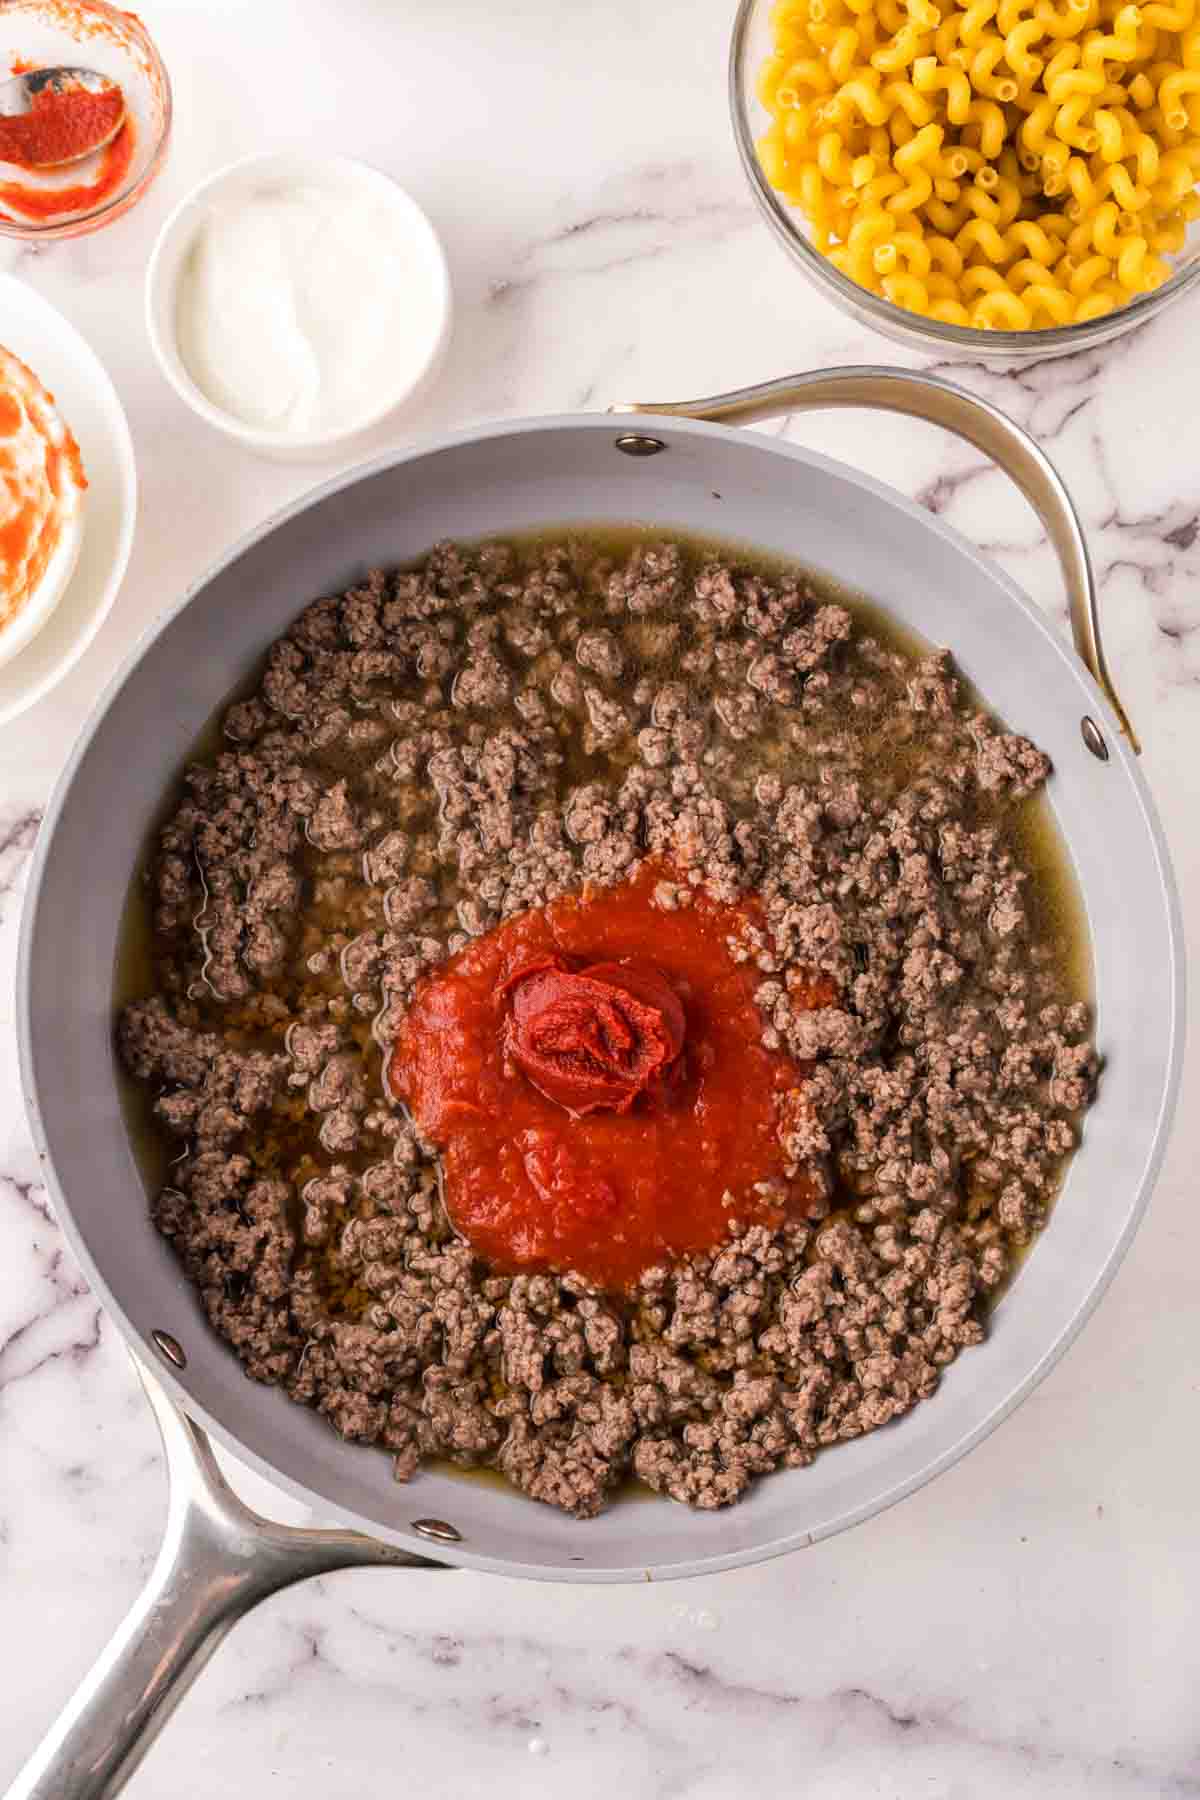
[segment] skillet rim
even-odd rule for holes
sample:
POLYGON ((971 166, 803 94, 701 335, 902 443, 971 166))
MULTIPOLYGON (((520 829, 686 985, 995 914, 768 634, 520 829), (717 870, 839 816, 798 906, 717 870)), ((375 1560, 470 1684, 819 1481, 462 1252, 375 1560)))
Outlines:
MULTIPOLYGON (((1085 692, 1091 710, 1105 725, 1110 758, 1128 779, 1150 844, 1164 907, 1170 958, 1170 997, 1166 1066, 1152 1135, 1132 1206, 1084 1298, 1025 1377, 973 1427, 913 1473, 815 1531, 799 1531, 729 1552, 660 1565, 593 1568, 580 1565, 530 1564, 475 1552, 464 1546, 437 1547, 437 1561, 478 1572, 534 1580, 605 1584, 683 1579, 761 1563, 836 1535, 881 1513, 946 1472, 991 1434, 1037 1387, 1076 1339, 1112 1282, 1142 1221, 1163 1163, 1179 1096, 1185 1047, 1186 968, 1182 907, 1166 837, 1148 785, 1103 692, 1052 623, 1011 578, 971 540, 894 488, 844 462, 761 432, 762 448, 800 465, 821 468, 902 512, 986 570, 1085 692)), ((27 1117, 54 1211, 72 1254, 135 1362, 144 1359, 142 1341, 93 1257, 57 1175, 43 1128, 33 1069, 31 969, 41 894, 51 842, 77 773, 99 727, 144 656, 186 608, 238 559, 296 516, 365 480, 423 458, 482 442, 563 429, 621 432, 623 420, 603 413, 567 413, 499 420, 438 435, 382 454, 320 482, 240 536, 140 633, 88 711, 55 784, 38 833, 22 907, 16 981, 18 1068, 27 1117)), ((338 1504, 280 1470, 193 1399, 185 1379, 159 1359, 153 1371, 174 1402, 224 1450, 315 1514, 428 1559, 428 1541, 338 1504)), ((654 435, 741 440, 748 428, 674 417, 654 418, 654 435)))

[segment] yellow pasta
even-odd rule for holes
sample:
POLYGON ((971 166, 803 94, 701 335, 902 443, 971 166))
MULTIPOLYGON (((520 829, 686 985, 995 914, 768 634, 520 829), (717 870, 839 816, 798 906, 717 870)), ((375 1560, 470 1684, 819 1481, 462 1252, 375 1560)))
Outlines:
POLYGON ((1075 314, 1072 298, 1063 288, 1053 286, 1044 281, 1030 285, 1024 290, 1022 298, 1030 309, 1036 325, 1039 309, 1046 314, 1048 323, 1055 325, 1065 325, 1071 323, 1075 314))
POLYGON ((962 126, 968 122, 972 91, 968 75, 961 69, 939 67, 935 57, 925 55, 913 63, 913 83, 918 92, 922 94, 945 92, 947 119, 950 124, 962 126))
POLYGON ((1096 106, 1092 114, 1092 126, 1096 134, 1098 151, 1103 162, 1111 163, 1118 161, 1126 154, 1124 130, 1115 112, 1108 108, 1096 106))
POLYGON ((1047 268, 1061 259, 1063 245, 1034 220, 1023 219, 1013 223, 1008 234, 1010 242, 1020 246, 1026 257, 1047 268))
POLYGON ((1042 36, 1041 22, 1036 18, 1020 21, 1004 38, 1004 57, 1018 84, 1016 98, 1018 102, 1022 90, 1031 91, 1045 67, 1044 58, 1035 53, 1032 47, 1042 36))
POLYGON ((962 304, 950 299, 938 298, 929 306, 929 316, 943 322, 968 327, 971 323, 970 315, 962 304))
POLYGON ((873 52, 870 59, 871 67, 885 73, 895 73, 909 66, 923 53, 927 46, 926 35, 907 23, 895 36, 889 44, 873 52))
POLYGON ((883 276, 881 284, 885 295, 895 303, 915 312, 927 312, 929 304, 928 290, 916 277, 905 274, 883 276))
POLYGON ((1189 114, 1184 102, 1184 96, 1200 92, 1200 70, 1189 70, 1180 68, 1165 76, 1160 85, 1158 92, 1159 105, 1165 122, 1170 129, 1184 130, 1189 124, 1189 114))
POLYGON ((853 161, 840 134, 835 129, 823 132, 817 143, 817 164, 824 178, 838 185, 853 186, 853 161))
POLYGON ((1113 32, 1107 36, 1102 33, 1090 34, 1083 51, 1083 63, 1087 70, 1101 70, 1106 61, 1116 59, 1122 62, 1131 62, 1139 56, 1139 28, 1141 24, 1141 11, 1135 4, 1122 7, 1113 22, 1113 32))
POLYGON ((930 123, 917 132, 906 145, 895 152, 893 161, 896 168, 909 177, 923 164, 929 164, 936 160, 945 133, 940 125, 930 123))
POLYGON ((766 179, 809 218, 814 244, 844 275, 900 306, 946 323, 992 330, 1034 330, 1102 317, 1167 280, 1200 206, 1200 0, 785 0, 772 13, 773 48, 759 71, 758 94, 771 119, 758 151, 766 179))
POLYGON ((964 265, 962 254, 952 239, 930 233, 925 240, 933 264, 950 279, 955 280, 961 275, 964 265))
POLYGON ((1117 259, 1117 277, 1123 287, 1140 291, 1144 279, 1152 272, 1152 261, 1148 267, 1148 256, 1149 246, 1143 236, 1129 236, 1117 259))
POLYGON ((846 25, 836 32, 833 43, 828 47, 827 60, 828 72, 833 81, 840 84, 849 79, 861 54, 859 34, 855 28, 846 25))
POLYGON ((894 121, 899 112, 917 129, 934 121, 934 109, 930 101, 920 94, 910 80, 893 80, 882 87, 881 98, 886 102, 890 102, 894 109, 892 116, 894 121))
POLYGON ((962 15, 952 11, 947 13, 934 33, 933 54, 936 62, 946 66, 964 66, 964 59, 969 60, 970 50, 966 49, 962 40, 962 15))
POLYGON ((1000 10, 998 0, 973 0, 963 9, 960 36, 963 43, 970 45, 978 43, 987 27, 1000 10))
POLYGON ((971 141, 977 143, 982 156, 988 160, 997 160, 1008 137, 1008 126, 1003 109, 994 102, 987 100, 972 100, 967 117, 968 128, 974 133, 971 141))
POLYGON ((980 297, 971 311, 971 324, 987 329, 1003 328, 1011 330, 1029 330, 1033 323, 1032 312, 1022 299, 1009 288, 1001 286, 980 297))
POLYGON ((1195 0, 1182 0, 1176 7, 1155 1, 1142 8, 1142 16, 1147 26, 1173 33, 1183 33, 1191 27, 1195 18, 1195 0))
POLYGON ((972 89, 976 92, 1004 104, 1014 102, 1019 92, 1019 83, 1009 75, 996 73, 997 65, 1004 61, 1006 52, 1006 39, 997 33, 987 37, 972 57, 968 72, 972 89))
POLYGON ((1059 141, 1087 155, 1095 153, 1099 147, 1099 132, 1085 124, 1085 116, 1093 110, 1095 96, 1076 91, 1058 109, 1055 119, 1055 134, 1059 141))
POLYGON ((877 89, 872 86, 868 75, 864 73, 842 85, 837 96, 837 111, 832 117, 849 119, 851 109, 856 109, 865 123, 873 125, 883 125, 889 117, 889 109, 881 97, 877 89))

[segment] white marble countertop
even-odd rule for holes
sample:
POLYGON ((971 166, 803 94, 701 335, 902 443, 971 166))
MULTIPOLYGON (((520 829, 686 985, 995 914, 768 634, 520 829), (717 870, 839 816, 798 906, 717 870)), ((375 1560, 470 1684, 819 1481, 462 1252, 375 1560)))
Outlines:
MULTIPOLYGON (((63 686, 0 735, 0 1612, 6 1646, 0 1784, 14 1771, 126 1607, 155 1552, 164 1498, 156 1434, 124 1351, 70 1262, 39 1184, 14 1072, 12 973, 23 879, 41 810, 88 705, 139 630, 236 535, 328 471, 258 463, 210 433, 178 404, 154 368, 141 319, 141 276, 156 229, 176 197, 225 159, 336 127, 344 147, 400 177, 444 233, 458 294, 458 328, 444 375, 426 400, 378 434, 380 445, 485 418, 710 391, 813 365, 898 357, 810 294, 752 213, 726 126, 723 66, 731 0, 614 0, 602 9, 526 0, 495 8, 476 0, 147 0, 146 12, 176 83, 178 134, 168 171, 144 206, 105 234, 36 252, 0 245, 0 262, 64 310, 106 362, 128 409, 141 469, 142 514, 128 582, 101 635, 63 686)), ((1193 1178, 1200 1124, 1187 1099, 1148 1220, 1096 1319, 1034 1397, 961 1466, 889 1514, 787 1561, 689 1584, 604 1591, 455 1575, 348 1573, 291 1591, 238 1627, 129 1786, 135 1800, 280 1793, 329 1800, 394 1789, 442 1800, 498 1795, 704 1800, 799 1791, 816 1800, 1135 1800, 1200 1794, 1200 1399, 1195 1342, 1200 1229, 1193 1178)), ((1194 319, 1184 306, 1105 351, 1009 375, 967 365, 951 372, 1029 425, 1054 454, 1084 514, 1101 580, 1109 645, 1174 849, 1190 935, 1200 937, 1200 414, 1194 319)), ((962 445, 845 415, 787 428, 919 496, 990 548, 1041 603, 1064 613, 1051 559, 1025 506, 962 445)), ((295 1507, 239 1475, 248 1499, 292 1519, 295 1507)))

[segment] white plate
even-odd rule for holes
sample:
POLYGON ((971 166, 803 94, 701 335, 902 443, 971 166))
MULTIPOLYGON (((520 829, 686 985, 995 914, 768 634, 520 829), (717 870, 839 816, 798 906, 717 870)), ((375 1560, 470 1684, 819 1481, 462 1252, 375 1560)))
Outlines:
POLYGON ((24 649, 0 668, 0 725, 28 709, 62 679, 90 644, 113 605, 129 561, 136 515, 137 483, 133 446, 125 414, 111 379, 90 347, 67 320, 27 285, 13 277, 0 275, 0 341, 29 366, 54 396, 59 409, 78 442, 88 483, 83 542, 71 581, 47 623, 24 649))

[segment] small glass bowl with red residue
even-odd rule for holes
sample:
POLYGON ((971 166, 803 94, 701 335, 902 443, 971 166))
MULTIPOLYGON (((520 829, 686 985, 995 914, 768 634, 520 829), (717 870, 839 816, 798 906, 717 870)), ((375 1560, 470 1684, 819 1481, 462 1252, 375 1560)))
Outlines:
POLYGON ((171 131, 172 101, 166 68, 140 19, 100 0, 4 0, 0 7, 0 81, 27 70, 56 66, 88 67, 119 83, 126 102, 126 123, 111 145, 75 165, 55 170, 32 170, 0 161, 0 236, 39 241, 80 236, 100 228, 128 212, 152 184, 165 160, 171 131))

